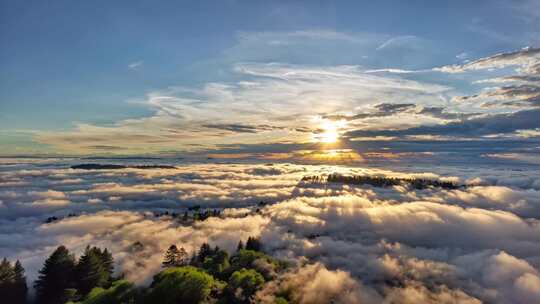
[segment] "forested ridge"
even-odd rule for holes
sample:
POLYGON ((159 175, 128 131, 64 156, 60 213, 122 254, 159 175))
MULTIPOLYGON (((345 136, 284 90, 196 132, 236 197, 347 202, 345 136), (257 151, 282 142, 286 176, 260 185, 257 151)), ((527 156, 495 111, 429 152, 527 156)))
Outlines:
POLYGON ((388 187, 402 185, 408 185, 415 189, 421 190, 432 187, 446 189, 456 189, 465 187, 465 185, 461 185, 448 181, 430 179, 414 178, 403 178, 379 176, 357 175, 344 175, 336 173, 325 175, 316 175, 304 176, 301 181, 303 182, 316 183, 339 183, 353 185, 369 185, 375 187, 388 187))
MULTIPOLYGON (((274 280, 278 274, 286 270, 289 265, 285 262, 274 258, 262 252, 263 246, 259 239, 250 236, 245 244, 240 240, 236 250, 231 254, 217 246, 213 247, 206 243, 202 244, 198 251, 190 256, 183 247, 171 245, 163 255, 162 270, 154 276, 151 284, 147 287, 137 286, 124 278, 122 273, 115 276, 113 255, 106 249, 88 246, 78 259, 64 246, 60 246, 47 258, 39 272, 39 277, 33 284, 35 295, 30 298, 24 271, 19 261, 12 263, 4 258, 0 265, 0 299, 9 300, 5 303, 21 304, 25 303, 48 304, 118 304, 125 303, 135 304, 158 303, 162 304, 189 303, 252 303, 256 292, 267 282, 274 280)), ((278 303, 289 303, 288 292, 284 291, 275 298, 278 303)), ((139 242, 136 246, 145 246, 139 242)))

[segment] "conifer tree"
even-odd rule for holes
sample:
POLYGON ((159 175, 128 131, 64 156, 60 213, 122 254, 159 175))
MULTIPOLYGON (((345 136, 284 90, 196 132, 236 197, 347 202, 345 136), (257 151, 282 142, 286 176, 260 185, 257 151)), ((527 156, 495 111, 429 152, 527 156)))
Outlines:
POLYGON ((14 272, 10 262, 4 257, 2 261, 0 263, 0 299, 6 299, 10 297, 11 290, 14 277, 14 272))
POLYGON ((107 280, 110 282, 114 281, 113 280, 112 275, 113 277, 114 269, 114 260, 112 255, 108 250, 106 247, 102 252, 101 255, 102 264, 107 276, 107 280))
POLYGON ((8 303, 19 304, 23 304, 26 302, 27 290, 26 279, 24 275, 24 270, 20 262, 17 260, 13 267, 10 262, 5 258, 0 263, 0 300, 5 300, 10 302, 8 303))
POLYGON ((254 237, 249 237, 246 243, 245 249, 250 250, 257 251, 261 251, 262 249, 262 245, 259 239, 254 237))
POLYGON ((66 290, 73 286, 72 282, 75 265, 75 259, 65 246, 59 246, 45 262, 43 267, 39 272, 38 280, 35 282, 34 286, 36 290, 36 302, 39 304, 49 304, 63 303, 67 300, 65 296, 66 294, 66 290))
POLYGON ((87 246, 84 253, 80 258, 76 268, 76 283, 77 289, 80 295, 84 296, 95 287, 106 287, 109 281, 109 275, 103 263, 102 256, 103 254, 100 248, 87 246))
POLYGON ((168 249, 165 254, 164 259, 162 263, 162 268, 175 267, 177 266, 180 253, 176 245, 172 244, 168 249))
POLYGON ((212 250, 208 243, 203 243, 200 248, 199 252, 198 253, 198 261, 202 263, 203 261, 204 263, 205 258, 211 255, 212 254, 212 250))
POLYGON ((26 303, 28 289, 25 275, 25 271, 21 264, 19 260, 17 260, 13 268, 14 276, 13 287, 12 294, 13 292, 12 303, 15 304, 22 304, 26 303))
POLYGON ((243 240, 240 240, 237 246, 237 251, 244 249, 244 245, 242 241, 243 240))
POLYGON ((177 266, 185 266, 189 264, 189 256, 186 250, 182 247, 179 250, 178 260, 177 262, 177 266))
POLYGON ((12 267, 10 262, 4 257, 2 261, 0 263, 0 284, 8 283, 12 280, 14 275, 12 267))

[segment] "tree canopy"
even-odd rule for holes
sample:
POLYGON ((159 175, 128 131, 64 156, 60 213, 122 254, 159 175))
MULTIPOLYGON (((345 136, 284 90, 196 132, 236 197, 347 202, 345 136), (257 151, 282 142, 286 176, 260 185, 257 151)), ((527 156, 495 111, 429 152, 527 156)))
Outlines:
POLYGON ((67 299, 66 290, 73 286, 73 282, 75 266, 75 257, 68 250, 65 246, 59 246, 45 262, 44 266, 39 272, 39 276, 34 285, 36 292, 36 302, 40 304, 50 304, 64 303, 67 299))
MULTIPOLYGON (((150 288, 138 287, 123 278, 122 274, 114 276, 114 258, 107 248, 103 249, 88 245, 78 260, 65 246, 59 246, 46 260, 34 284, 36 291, 36 304, 54 304, 60 303, 79 304, 145 304, 156 303, 165 304, 188 303, 251 303, 256 293, 267 282, 276 278, 276 274, 286 268, 286 263, 275 259, 262 252, 263 246, 259 239, 250 236, 245 244, 241 241, 232 255, 217 246, 213 247, 204 242, 190 259, 187 251, 172 244, 164 254, 163 270, 154 276, 150 288)), ((26 303, 26 282, 22 266, 19 261, 12 264, 5 258, 0 264, 0 299, 10 299, 9 303, 20 304, 26 303)), ((134 250, 144 250, 144 245, 137 241, 130 247, 134 250)), ((288 297, 280 294, 279 303, 288 303, 288 297)))
POLYGON ((243 268, 234 272, 231 276, 228 283, 228 287, 238 302, 243 303, 251 303, 251 298, 255 293, 265 282, 263 276, 255 270, 243 268))
POLYGON ((208 299, 213 290, 222 288, 222 286, 210 275, 202 270, 191 266, 183 266, 185 267, 167 268, 155 276, 148 295, 146 299, 148 303, 172 304, 181 303, 201 303, 208 299))
POLYGON ((15 304, 19 304, 26 303, 27 293, 28 288, 26 282, 25 271, 18 259, 13 266, 12 263, 5 258, 0 262, 0 299, 8 299, 11 303, 15 304))

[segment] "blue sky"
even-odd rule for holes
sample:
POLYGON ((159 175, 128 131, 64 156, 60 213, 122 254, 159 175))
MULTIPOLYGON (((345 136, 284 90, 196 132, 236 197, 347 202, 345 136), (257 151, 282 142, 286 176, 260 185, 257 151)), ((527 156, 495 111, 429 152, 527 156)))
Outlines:
MULTIPOLYGON (((464 123, 470 119, 489 119, 477 115, 513 115, 522 111, 536 111, 538 104, 537 54, 535 47, 540 46, 540 7, 536 1, 335 1, 92 1, 0 1, 0 142, 5 148, 2 154, 145 154, 213 152, 247 145, 246 151, 259 150, 261 144, 295 145, 325 143, 334 148, 355 148, 355 143, 377 139, 377 132, 464 123), (517 54, 518 59, 493 66, 463 68, 458 72, 443 68, 493 56, 499 53, 517 54), (514 88, 530 90, 526 95, 497 91, 498 95, 489 91, 506 86, 508 82, 486 80, 513 76, 530 76, 527 80, 512 81, 514 88), (397 112, 383 104, 414 104, 397 112), (360 113, 371 113, 370 120, 349 118, 360 113), (445 113, 462 114, 451 116, 433 115, 434 107, 445 113), (351 134, 369 134, 370 138, 353 138, 351 134), (469 99, 459 99, 481 93, 487 95, 469 99), (339 114, 340 120, 325 117, 339 114)), ((540 125, 532 121, 520 129, 506 128, 474 134, 417 134, 443 137, 447 140, 508 140, 516 137, 534 147, 540 125)))

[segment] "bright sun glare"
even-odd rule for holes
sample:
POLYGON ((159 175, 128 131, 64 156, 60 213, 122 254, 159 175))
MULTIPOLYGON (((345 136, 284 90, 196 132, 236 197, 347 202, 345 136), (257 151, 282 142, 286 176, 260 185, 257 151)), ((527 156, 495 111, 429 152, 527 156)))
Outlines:
POLYGON ((314 139, 318 142, 325 143, 334 143, 338 141, 340 136, 340 130, 345 126, 345 122, 341 121, 323 120, 320 125, 320 129, 324 132, 314 135, 314 139))

